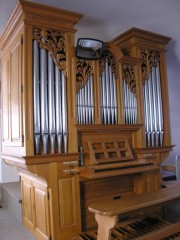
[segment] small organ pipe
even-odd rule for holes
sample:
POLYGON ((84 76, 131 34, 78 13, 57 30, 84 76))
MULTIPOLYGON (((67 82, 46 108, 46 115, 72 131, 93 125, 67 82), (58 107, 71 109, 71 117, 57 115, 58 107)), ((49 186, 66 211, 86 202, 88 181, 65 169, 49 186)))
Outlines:
POLYGON ((94 121, 94 108, 93 93, 93 79, 91 74, 90 79, 90 90, 91 88, 90 98, 91 112, 91 122, 93 125, 94 121))
POLYGON ((105 84, 105 74, 103 71, 101 81, 102 89, 101 87, 102 91, 101 90, 102 94, 102 105, 103 117, 102 120, 103 118, 103 123, 106 124, 107 123, 106 120, 106 102, 105 95, 106 97, 105 84))
POLYGON ((123 81, 123 86, 124 100, 124 115, 125 123, 127 123, 127 101, 126 96, 127 98, 126 93, 126 83, 124 79, 123 81))
POLYGON ((115 122, 113 123, 117 124, 117 105, 116 98, 117 100, 116 95, 116 82, 115 77, 113 72, 113 78, 112 76, 113 84, 113 99, 114 113, 115 122))
POLYGON ((105 124, 113 124, 117 123, 117 113, 116 94, 116 89, 115 78, 110 66, 108 62, 108 60, 106 60, 105 63, 104 71, 102 72, 101 81, 101 106, 102 118, 102 122, 105 124))
POLYGON ((92 75, 90 75, 84 87, 82 88, 80 88, 79 93, 78 91, 76 99, 77 103, 77 111, 78 117, 77 115, 78 123, 81 124, 93 124, 94 122, 94 109, 93 92, 93 80, 92 75))
POLYGON ((136 97, 133 92, 132 93, 128 86, 128 85, 124 79, 123 82, 123 87, 124 103, 124 115, 125 123, 128 124, 135 124, 137 121, 137 101, 136 97))

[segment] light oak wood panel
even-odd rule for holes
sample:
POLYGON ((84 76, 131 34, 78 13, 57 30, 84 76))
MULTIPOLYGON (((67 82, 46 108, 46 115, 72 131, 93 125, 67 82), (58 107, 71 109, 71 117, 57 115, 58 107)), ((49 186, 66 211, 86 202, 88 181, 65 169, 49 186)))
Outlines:
POLYGON ((48 203, 47 188, 34 183, 33 183, 34 201, 34 207, 35 225, 35 235, 36 235, 38 239, 48 240, 50 235, 49 226, 49 214, 48 203))
POLYGON ((4 56, 3 67, 3 79, 6 79, 3 82, 2 91, 3 113, 3 140, 2 144, 12 146, 23 146, 22 125, 22 110, 21 106, 22 102, 21 90, 22 76, 22 41, 21 43, 22 36, 20 33, 14 40, 14 41, 9 48, 8 52, 6 56, 4 56))
POLYGON ((21 181, 22 198, 22 202, 23 206, 22 211, 23 222, 32 232, 34 227, 33 212, 33 198, 32 185, 31 181, 30 181, 26 179, 22 178, 21 181))

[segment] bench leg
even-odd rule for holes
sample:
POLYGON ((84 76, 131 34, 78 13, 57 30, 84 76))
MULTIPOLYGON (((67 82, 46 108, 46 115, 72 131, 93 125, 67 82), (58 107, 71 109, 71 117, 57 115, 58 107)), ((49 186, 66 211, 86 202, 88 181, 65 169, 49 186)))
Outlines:
POLYGON ((113 216, 106 216, 95 214, 95 218, 98 224, 98 233, 97 240, 109 240, 110 234, 110 229, 115 226, 115 225, 117 222, 117 215, 113 216))

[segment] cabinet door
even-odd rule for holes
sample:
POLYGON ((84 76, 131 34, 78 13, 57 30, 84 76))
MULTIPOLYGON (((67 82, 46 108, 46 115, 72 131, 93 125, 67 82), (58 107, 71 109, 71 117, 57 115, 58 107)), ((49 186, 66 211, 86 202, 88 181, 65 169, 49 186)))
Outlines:
POLYGON ((2 128, 3 132, 3 139, 2 141, 3 145, 12 146, 23 146, 22 127, 22 98, 21 94, 22 82, 22 65, 23 53, 22 36, 23 35, 19 34, 12 43, 7 51, 4 55, 2 59, 2 96, 3 126, 2 128))
POLYGON ((80 209, 78 195, 79 197, 79 180, 78 182, 79 177, 76 175, 62 178, 61 177, 58 181, 59 204, 59 214, 60 230, 61 238, 59 239, 70 239, 80 231, 80 224, 81 226, 79 212, 80 214, 80 209))
POLYGON ((33 212, 33 199, 32 182, 30 180, 23 178, 21 178, 21 183, 22 201, 22 212, 23 224, 32 232, 34 231, 34 227, 33 212))
POLYGON ((23 223, 31 232, 31 233, 35 235, 38 240, 49 240, 50 238, 49 216, 48 198, 48 194, 47 187, 43 186, 23 177, 21 177, 21 181, 22 201, 22 211, 23 223))
POLYGON ((36 239, 44 240, 48 240, 50 235, 49 224, 49 216, 48 199, 48 195, 47 188, 38 184, 34 183, 33 184, 34 205, 34 218, 35 236, 38 238, 36 239))

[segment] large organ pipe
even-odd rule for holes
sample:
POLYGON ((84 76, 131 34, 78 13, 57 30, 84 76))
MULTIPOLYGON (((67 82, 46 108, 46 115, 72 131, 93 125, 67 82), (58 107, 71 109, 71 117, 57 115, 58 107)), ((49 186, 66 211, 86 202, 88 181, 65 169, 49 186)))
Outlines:
POLYGON ((47 86, 48 88, 47 81, 47 53, 45 49, 40 49, 40 67, 41 71, 40 72, 41 90, 41 126, 42 140, 44 153, 47 154, 48 152, 48 114, 48 103, 47 86))
POLYGON ((48 110, 49 116, 49 131, 50 141, 51 149, 51 153, 54 153, 55 151, 55 137, 56 132, 55 119, 55 97, 54 80, 55 79, 54 72, 54 66, 53 61, 50 55, 50 53, 48 53, 48 100, 49 112, 48 110))
POLYGON ((110 83, 109 74, 108 62, 106 59, 105 68, 105 82, 106 98, 106 106, 105 104, 106 108, 107 120, 107 124, 110 124, 110 86, 109 81, 110 83))
POLYGON ((56 101, 56 131, 57 139, 58 153, 60 153, 62 152, 61 148, 62 150, 62 106, 61 95, 60 93, 62 92, 61 87, 61 81, 60 72, 57 66, 55 68, 55 80, 56 90, 55 94, 56 98, 55 97, 56 101))
POLYGON ((157 97, 158 101, 157 99, 158 109, 158 123, 160 139, 159 138, 160 142, 160 146, 164 145, 163 144, 163 134, 164 136, 163 127, 163 118, 162 103, 161 89, 160 76, 159 70, 159 66, 157 66, 156 69, 156 75, 157 91, 157 97))
POLYGON ((34 89, 34 132, 35 150, 35 154, 39 154, 40 152, 40 85, 40 81, 39 76, 40 78, 39 69, 39 50, 37 41, 34 41, 33 50, 34 50, 33 63, 33 69, 34 89))
POLYGON ((154 124, 153 113, 154 115, 153 107, 153 103, 152 99, 153 101, 152 89, 151 78, 151 74, 150 77, 149 77, 147 86, 148 88, 148 94, 149 100, 148 98, 149 110, 150 115, 149 113, 150 119, 149 117, 150 125, 150 130, 151 142, 151 146, 154 146, 154 133, 153 135, 154 128, 154 124))
POLYGON ((115 122, 114 113, 114 107, 113 94, 114 90, 113 92, 113 86, 114 88, 113 83, 113 76, 111 71, 111 67, 110 65, 108 71, 109 69, 109 80, 110 94, 110 115, 112 119, 111 120, 112 124, 113 123, 115 122))
POLYGON ((153 102, 154 116, 154 130, 153 128, 154 132, 153 134, 154 140, 154 145, 157 146, 158 146, 159 142, 159 134, 158 134, 159 132, 157 118, 158 120, 158 110, 157 106, 158 108, 157 101, 157 91, 156 76, 155 69, 153 66, 152 70, 152 74, 151 78, 152 84, 153 102))

